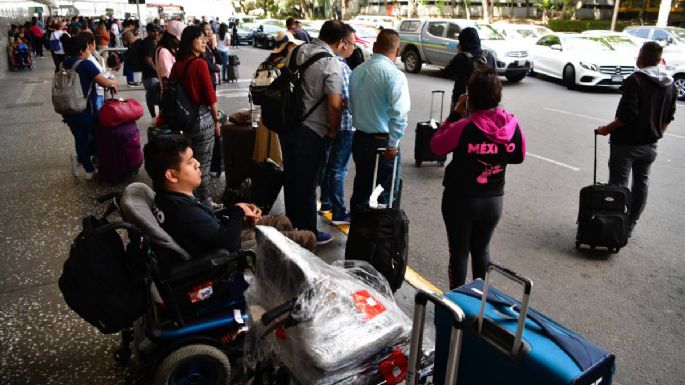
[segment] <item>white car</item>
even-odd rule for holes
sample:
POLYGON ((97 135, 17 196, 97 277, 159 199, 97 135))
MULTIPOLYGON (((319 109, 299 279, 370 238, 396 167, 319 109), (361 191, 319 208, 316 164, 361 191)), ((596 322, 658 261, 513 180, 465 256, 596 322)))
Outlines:
POLYGON ((490 25, 493 28, 508 40, 516 40, 524 42, 532 46, 540 37, 554 33, 551 29, 543 26, 528 24, 518 24, 496 23, 490 25))
POLYGON ((363 16, 358 16, 351 20, 351 23, 356 24, 362 23, 369 24, 377 28, 392 29, 395 22, 395 18, 388 16, 365 15, 363 16))
MULTIPOLYGON (((625 33, 602 31, 586 31, 582 33, 603 37, 606 42, 612 46, 615 50, 622 51, 636 60, 641 46, 644 42, 649 40, 642 39, 625 33)), ((678 99, 682 100, 685 99, 685 52, 664 49, 662 56, 664 68, 674 77, 674 81, 678 94, 678 99)))
POLYGON ((622 51, 617 51, 601 37, 581 34, 573 34, 556 33, 540 38, 531 50, 533 61, 533 72, 538 73, 563 80, 569 89, 573 89, 579 86, 598 86, 617 87, 621 85, 624 79, 635 71, 635 58, 622 51))

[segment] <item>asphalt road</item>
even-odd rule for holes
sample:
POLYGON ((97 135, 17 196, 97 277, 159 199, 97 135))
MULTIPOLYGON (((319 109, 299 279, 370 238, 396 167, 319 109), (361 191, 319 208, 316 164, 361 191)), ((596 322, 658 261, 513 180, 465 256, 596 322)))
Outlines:
MULTIPOLYGON (((574 249, 579 188, 592 183, 593 128, 611 119, 620 95, 612 91, 570 91, 554 81, 528 78, 517 84, 504 83, 502 106, 517 116, 528 140, 528 157, 522 165, 512 165, 508 170, 504 214, 490 247, 493 258, 534 280, 532 305, 617 355, 617 384, 685 384, 685 334, 682 328, 685 298, 685 267, 683 263, 685 211, 682 200, 685 195, 684 170, 685 122, 678 113, 669 133, 659 144, 659 155, 653 167, 648 206, 627 247, 618 254, 574 249)), ((121 384, 127 381, 129 370, 116 367, 109 356, 117 344, 117 336, 102 336, 75 316, 64 304, 56 284, 72 238, 78 233, 82 216, 98 212, 92 197, 122 187, 75 182, 69 172, 68 157, 73 151, 73 138, 50 106, 51 63, 49 58, 39 63, 37 72, 0 73, 0 159, 4 166, 0 174, 0 213, 3 220, 0 229, 4 250, 0 261, 0 384, 121 384)), ((439 77, 437 70, 429 68, 416 75, 408 75, 412 100, 409 126, 402 142, 403 207, 410 219, 410 266, 443 290, 447 287, 447 240, 440 212, 442 168, 429 164, 417 169, 413 162, 414 124, 429 117, 430 90, 441 89, 450 94, 452 83, 439 77)), ((218 88, 220 108, 229 112, 247 106, 247 85, 253 71, 269 52, 242 46, 238 52, 241 59, 241 81, 218 88)), ((608 149, 606 138, 600 138, 598 180, 606 182, 608 149)), ((120 95, 144 100, 142 90, 123 87, 120 95)), ((138 124, 143 130, 149 121, 147 114, 138 124)), ((495 283, 516 292, 500 279, 495 283)), ((351 187, 352 169, 347 183, 351 187)), ((143 173, 138 179, 149 180, 143 173)))

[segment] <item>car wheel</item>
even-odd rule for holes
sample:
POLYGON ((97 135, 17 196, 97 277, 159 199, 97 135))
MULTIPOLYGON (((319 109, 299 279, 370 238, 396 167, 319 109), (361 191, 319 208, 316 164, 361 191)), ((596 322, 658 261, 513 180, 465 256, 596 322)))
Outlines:
POLYGON ((403 59, 405 69, 407 72, 415 74, 420 72, 422 64, 421 58, 418 53, 415 49, 411 48, 406 50, 403 59))
POLYGON ((677 98, 680 100, 685 100, 685 74, 679 74, 674 76, 674 83, 676 87, 677 93, 677 98))
POLYGON ((167 355, 155 371, 153 385, 160 385, 199 384, 216 385, 230 385, 231 369, 229 358, 221 350, 211 345, 199 344, 195 344, 182 347, 167 355))
POLYGON ((521 72, 523 73, 519 73, 510 75, 505 75, 506 79, 510 82, 518 82, 522 80, 526 77, 526 73, 525 72, 521 72))
POLYGON ((577 88, 575 78, 575 71, 574 67, 570 64, 569 64, 564 68, 563 75, 563 79, 566 86, 568 90, 573 90, 577 88))

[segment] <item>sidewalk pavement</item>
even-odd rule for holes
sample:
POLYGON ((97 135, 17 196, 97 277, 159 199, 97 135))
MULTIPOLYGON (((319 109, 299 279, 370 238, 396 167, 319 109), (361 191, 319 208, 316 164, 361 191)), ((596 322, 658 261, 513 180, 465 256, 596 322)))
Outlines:
MULTIPOLYGON (((108 185, 73 178, 70 171, 70 155, 75 154, 73 137, 59 115, 52 110, 50 87, 54 68, 51 58, 38 59, 36 71, 7 72, 6 58, 3 54, 0 61, 0 117, 0 160, 3 167, 0 171, 0 216, 3 220, 0 226, 0 240, 5 246, 0 260, 0 344, 3 348, 0 354, 0 383, 17 385, 50 384, 124 384, 131 373, 130 368, 120 368, 113 362, 112 355, 118 344, 118 335, 101 335, 67 307, 56 284, 73 239, 80 231, 82 218, 88 215, 102 213, 105 208, 94 199, 110 191, 119 191, 133 181, 151 182, 144 171, 124 184, 108 185)), ((345 233, 330 227, 336 238, 331 244, 321 247, 320 256, 330 262, 344 257, 345 233)), ((395 297, 409 316, 413 308, 413 288, 405 283, 395 297)), ((141 88, 130 89, 123 85, 120 90, 120 97, 144 100, 144 92, 141 88)), ((151 119, 147 112, 139 122, 142 140, 146 143, 146 128, 151 119)), ((214 194, 221 194, 224 177, 212 180, 214 194)), ((283 213, 281 198, 273 213, 283 213)), ((322 228, 327 229, 328 221, 321 218, 322 228)))

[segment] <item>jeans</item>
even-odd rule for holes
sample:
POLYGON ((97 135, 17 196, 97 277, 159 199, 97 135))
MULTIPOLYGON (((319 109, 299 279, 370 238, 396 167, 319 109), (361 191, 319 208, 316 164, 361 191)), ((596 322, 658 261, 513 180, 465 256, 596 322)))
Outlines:
POLYGON ((123 72, 126 77, 128 83, 129 82, 130 83, 134 81, 134 71, 131 69, 124 63, 123 72))
POLYGON ((52 55, 53 61, 55 65, 55 73, 57 73, 59 69, 61 63, 63 63, 66 58, 64 54, 58 54, 53 52, 52 55))
POLYGON ((93 172, 95 169, 90 158, 95 155, 94 134, 97 122, 96 118, 87 110, 76 114, 63 115, 64 120, 70 129, 75 139, 75 147, 78 161, 82 164, 86 172, 93 172))
MULTIPOLYGON (((377 157, 377 148, 385 148, 388 144, 388 139, 387 135, 379 134, 369 134, 356 130, 352 142, 352 154, 356 169, 356 173, 353 186, 353 192, 350 203, 351 209, 354 210, 360 207, 367 207, 371 193, 376 186, 372 186, 374 174, 377 174, 376 184, 381 184, 384 190, 378 199, 378 203, 388 204, 392 177, 392 170, 395 159, 386 160, 381 155, 377 172, 374 168, 377 157)), ((397 159, 397 167, 395 175, 394 195, 393 200, 395 201, 399 192, 401 165, 400 153, 398 148, 397 159)))
POLYGON ((344 184, 349 168, 349 163, 352 152, 352 146, 354 131, 348 130, 341 130, 333 140, 321 188, 321 201, 322 205, 330 205, 334 219, 342 217, 346 214, 346 209, 344 197, 344 184))
POLYGON ((221 66, 221 79, 225 81, 229 80, 228 79, 228 51, 218 51, 221 57, 221 63, 219 63, 221 66))
POLYGON ((279 134, 282 148, 284 171, 284 197, 286 214, 291 220, 295 228, 302 230, 310 230, 316 233, 317 227, 316 192, 317 184, 317 176, 323 142, 323 138, 311 130, 305 127, 298 127, 291 132, 279 134))
POLYGON ((150 113, 151 117, 156 117, 155 105, 160 105, 160 95, 161 91, 160 86, 160 82, 158 78, 155 77, 151 78, 142 80, 146 92, 145 97, 147 106, 150 113))
POLYGON ((473 278, 484 278, 490 258, 489 249, 489 244, 502 212, 503 202, 503 196, 483 197, 474 196, 472 197, 455 194, 446 189, 443 194, 442 203, 442 213, 447 232, 449 249, 449 284, 451 290, 465 284, 469 252, 471 256, 473 278))
POLYGON ((630 207, 630 219, 634 224, 639 219, 645 207, 648 193, 648 179, 651 166, 655 160, 657 155, 657 143, 644 145, 626 145, 610 144, 609 172, 609 184, 628 187, 629 177, 632 169, 632 181, 630 207))

